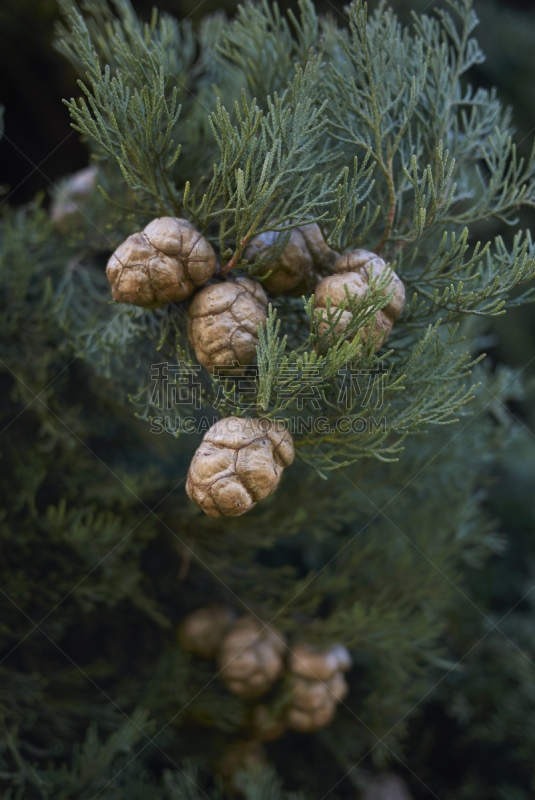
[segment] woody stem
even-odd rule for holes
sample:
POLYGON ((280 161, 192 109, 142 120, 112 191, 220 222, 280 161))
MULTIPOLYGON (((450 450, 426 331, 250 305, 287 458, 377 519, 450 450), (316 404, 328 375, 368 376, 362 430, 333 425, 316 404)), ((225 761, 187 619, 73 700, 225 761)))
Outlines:
POLYGON ((383 234, 381 239, 374 251, 375 253, 379 254, 383 249, 391 234, 397 204, 393 177, 392 160, 393 162, 392 156, 388 163, 388 169, 386 176, 389 194, 389 209, 383 234))
POLYGON ((249 232, 240 242, 240 246, 227 264, 223 267, 221 267, 219 272, 220 276, 225 277, 229 274, 236 265, 239 257, 245 248, 251 235, 249 232))

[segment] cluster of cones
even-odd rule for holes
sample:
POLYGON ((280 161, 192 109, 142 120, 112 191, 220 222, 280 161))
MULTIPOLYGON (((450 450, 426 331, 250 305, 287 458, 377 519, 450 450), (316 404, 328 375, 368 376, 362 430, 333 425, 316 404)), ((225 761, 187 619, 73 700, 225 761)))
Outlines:
MULTIPOLYGON (((188 336, 199 363, 212 373, 223 368, 229 376, 243 374, 256 355, 260 329, 267 321, 268 299, 265 289, 274 294, 296 294, 313 291, 320 332, 331 328, 334 313, 336 335, 342 334, 353 318, 346 308, 348 296, 364 301, 372 278, 380 278, 387 269, 385 262, 371 251, 355 250, 339 255, 327 245, 316 222, 299 226, 291 231, 289 241, 279 256, 271 262, 266 254, 282 233, 274 229, 252 238, 245 252, 246 259, 256 267, 263 283, 244 276, 222 278, 218 273, 216 253, 208 240, 186 219, 163 217, 154 220, 119 246, 108 261, 107 274, 115 301, 154 309, 191 298, 188 308, 188 336)), ((210 517, 242 515, 276 489, 283 469, 294 460, 292 437, 276 422, 231 417, 214 426, 207 434, 193 461, 188 478, 187 490, 191 499, 210 517)), ((392 294, 388 303, 362 332, 363 344, 372 335, 375 349, 381 346, 403 309, 406 294, 401 280, 393 272, 383 294, 392 294)))
POLYGON ((202 657, 216 659, 219 676, 231 692, 245 699, 256 700, 265 695, 279 679, 283 690, 283 699, 276 712, 263 702, 255 706, 252 711, 253 738, 259 742, 278 738, 287 728, 308 733, 321 729, 332 721, 337 706, 349 690, 343 674, 351 667, 351 658, 346 648, 338 644, 320 650, 305 643, 299 643, 290 648, 282 634, 271 626, 264 626, 251 616, 236 618, 233 610, 220 606, 198 609, 184 619, 178 631, 179 642, 183 648, 202 657))
MULTIPOLYGON (((255 358, 259 326, 266 324, 268 300, 265 290, 273 294, 303 295, 314 291, 315 307, 321 325, 327 325, 326 309, 328 304, 332 315, 341 304, 347 305, 347 296, 364 300, 368 292, 371 278, 379 279, 387 269, 385 262, 373 252, 359 249, 339 255, 326 244, 319 226, 315 223, 298 226, 291 231, 287 245, 275 260, 269 260, 268 252, 282 234, 277 229, 253 237, 244 253, 246 261, 255 267, 263 283, 244 276, 220 278, 215 250, 208 240, 186 219, 163 217, 152 221, 140 232, 133 234, 114 251, 107 265, 107 274, 115 301, 153 309, 192 298, 188 308, 188 335, 199 363, 209 371, 224 367, 226 374, 241 375, 255 358), (206 285, 215 276, 221 280, 206 285)), ((403 311, 406 293, 400 280, 393 271, 383 295, 393 294, 388 304, 376 314, 375 324, 363 331, 363 343, 372 335, 376 350, 380 347, 403 311)), ((351 311, 343 311, 336 325, 336 333, 341 335, 352 319, 351 311)))

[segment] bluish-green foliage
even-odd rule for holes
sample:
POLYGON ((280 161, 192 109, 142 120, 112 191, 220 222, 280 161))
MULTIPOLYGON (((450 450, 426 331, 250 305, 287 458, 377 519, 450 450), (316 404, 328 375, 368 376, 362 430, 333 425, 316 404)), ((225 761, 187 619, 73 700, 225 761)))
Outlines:
MULTIPOLYGON (((490 317, 525 298, 510 292, 534 275, 530 235, 517 233, 512 246, 482 237, 481 216, 512 222, 516 207, 533 201, 532 165, 514 161, 509 120, 492 93, 468 90, 461 76, 482 57, 472 37, 475 20, 468 2, 455 3, 437 19, 421 18, 406 32, 384 8, 367 19, 362 3, 354 4, 348 29, 317 17, 307 1, 286 21, 271 4, 245 5, 232 23, 220 15, 206 20, 198 32, 165 16, 143 26, 126 1, 85 0, 80 13, 67 1, 61 47, 85 76, 84 100, 69 104, 76 124, 89 138, 106 198, 97 192, 85 199, 68 233, 57 233, 40 203, 4 213, 0 225, 1 528, 0 785, 5 798, 196 800, 230 795, 214 764, 231 742, 250 739, 252 703, 235 698, 215 676, 215 664, 186 655, 176 644, 175 627, 188 610, 220 601, 284 630, 291 644, 301 637, 319 646, 342 641, 353 653, 349 693, 330 728, 310 738, 289 733, 268 747, 272 767, 237 777, 247 800, 313 799, 354 797, 371 771, 389 764, 412 770, 443 799, 529 798, 533 785, 532 676, 525 656, 533 651, 530 617, 514 612, 502 625, 484 569, 489 558, 503 552, 505 540, 485 505, 496 464, 520 439, 506 404, 523 396, 516 372, 479 363, 490 317), (126 236, 156 214, 185 214, 206 231, 223 262, 242 262, 243 238, 281 217, 288 228, 304 217, 321 219, 333 247, 376 246, 400 274, 410 294, 406 314, 378 356, 360 346, 359 330, 385 301, 372 289, 369 309, 355 308, 350 340, 323 343, 308 299, 278 298, 261 339, 254 395, 240 413, 283 414, 274 386, 282 360, 298 399, 300 374, 318 363, 325 365, 322 413, 334 421, 340 415, 341 368, 354 359, 369 372, 385 361, 375 393, 354 400, 356 416, 373 419, 379 391, 387 429, 315 438, 310 432, 294 438, 302 461, 288 470, 277 493, 242 518, 209 520, 185 497, 185 474, 199 437, 154 435, 144 419, 153 417, 150 365, 192 358, 184 334, 184 306, 149 312, 111 304, 103 269, 108 255, 126 236), (438 782, 429 763, 425 732, 434 731, 433 702, 463 730, 462 747, 483 750, 513 740, 519 779, 465 774, 461 786, 438 782)), ((232 414, 233 385, 203 376, 204 404, 232 414)), ((276 710, 284 701, 284 687, 278 683, 266 700, 276 710)), ((496 580, 516 593, 517 571, 496 580)))
MULTIPOLYGON (((67 26, 61 28, 58 46, 81 73, 82 97, 67 102, 75 128, 92 140, 96 157, 116 160, 135 198, 131 217, 139 226, 157 214, 184 215, 205 232, 218 251, 221 273, 237 268, 256 274, 261 264, 245 263, 243 254, 251 236, 273 228, 274 219, 283 232, 307 220, 320 220, 328 243, 341 252, 361 245, 380 253, 399 273, 407 290, 408 306, 388 343, 394 352, 374 354, 371 344, 362 354, 361 331, 388 301, 378 287, 365 308, 347 299, 346 308, 354 312, 354 325, 341 336, 332 336, 337 314, 329 318, 333 328, 320 338, 311 300, 271 299, 281 325, 269 324, 258 348, 258 372, 247 401, 238 412, 285 419, 296 415, 307 395, 310 370, 321 376, 321 405, 306 403, 307 413, 327 418, 333 430, 342 412, 336 403, 349 361, 373 373, 386 360, 389 375, 383 379, 388 427, 381 436, 368 425, 356 438, 335 430, 330 438, 304 433, 296 437, 297 453, 322 472, 364 457, 393 458, 407 437, 455 419, 473 395, 472 359, 459 337, 468 319, 502 314, 507 306, 531 299, 531 289, 509 296, 535 276, 535 256, 530 234, 519 231, 510 249, 501 238, 472 242, 469 226, 493 218, 515 225, 517 210, 535 201, 535 166, 516 155, 510 119, 493 92, 468 86, 463 76, 484 57, 473 35, 478 20, 469 0, 456 1, 432 16, 419 15, 411 29, 403 29, 392 12, 383 7, 371 16, 362 1, 351 4, 347 28, 317 16, 311 1, 303 0, 287 20, 270 3, 245 4, 231 23, 222 17, 206 22, 198 35, 155 13, 149 25, 139 22, 126 0, 116 4, 116 18, 103 2, 85 2, 82 13, 70 0, 62 1, 67 26), (276 377, 283 371, 294 390, 281 404, 276 377), (199 147, 184 162, 179 147, 190 144, 193 130, 199 147), (207 73, 213 82, 208 92, 207 73)), ((183 307, 179 303, 156 313, 105 311, 103 305, 92 328, 114 315, 104 342, 94 341, 98 352, 115 350, 123 360, 139 338, 151 337, 167 360, 196 363, 187 340, 183 307)), ((219 413, 234 414, 238 391, 232 382, 226 387, 203 372, 205 406, 218 402, 219 413)), ((156 363, 141 358, 136 393, 146 419, 156 415, 151 403, 150 363, 156 363)), ((371 402, 343 410, 352 421, 369 420, 375 410, 371 402)), ((285 237, 262 258, 262 264, 285 245, 285 237)))

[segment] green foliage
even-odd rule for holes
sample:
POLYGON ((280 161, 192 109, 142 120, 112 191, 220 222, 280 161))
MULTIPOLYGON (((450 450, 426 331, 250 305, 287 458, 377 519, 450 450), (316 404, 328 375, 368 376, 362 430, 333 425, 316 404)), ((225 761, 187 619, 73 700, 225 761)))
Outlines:
MULTIPOLYGON (((450 426, 440 427, 421 444, 409 446, 403 462, 361 461, 338 470, 336 483, 322 481, 303 467, 271 497, 244 518, 210 520, 185 499, 183 483, 190 451, 177 452, 173 438, 147 436, 145 425, 124 414, 122 377, 128 365, 110 378, 65 346, 65 330, 74 330, 98 294, 81 293, 85 273, 72 269, 72 252, 86 251, 89 239, 58 238, 42 210, 36 206, 6 215, 2 223, 2 292, 3 302, 2 379, 9 402, 3 417, 2 527, 3 573, 1 707, 6 729, 0 752, 3 783, 31 798, 105 796, 190 797, 182 771, 192 758, 201 770, 195 784, 214 795, 209 759, 223 750, 229 738, 247 736, 250 705, 232 697, 215 677, 213 664, 186 657, 176 646, 172 626, 188 609, 206 603, 208 596, 274 623, 295 640, 306 629, 307 639, 320 645, 339 640, 350 645, 356 661, 349 700, 322 746, 336 754, 337 769, 323 773, 324 791, 371 748, 378 764, 398 745, 406 725, 399 725, 383 747, 373 747, 440 676, 447 649, 447 612, 462 601, 456 587, 468 565, 480 564, 502 544, 476 502, 483 475, 496 452, 508 441, 510 421, 502 412, 498 426, 485 411, 486 395, 480 392, 462 435, 451 439, 450 426), (177 581, 180 562, 194 554, 187 578, 177 581), (70 743, 86 738, 86 744, 72 755, 70 743), (162 784, 155 775, 170 769, 162 784), (446 578, 437 583, 437 564, 446 578), (368 729, 355 726, 355 713, 368 729), (124 724, 125 713, 137 724, 124 724)), ((246 776, 252 797, 283 797, 279 779, 246 776)), ((477 376, 502 403, 515 386, 508 374, 477 376)), ((298 785, 315 797, 315 787, 304 777, 298 785)), ((276 340, 276 322, 273 318, 265 339, 276 340)))
MULTIPOLYGON (((499 573, 505 540, 487 507, 497 492, 492 477, 498 461, 520 443, 508 404, 522 401, 518 374, 480 362, 491 318, 530 298, 535 256, 529 233, 493 239, 495 222, 512 224, 518 208, 533 204, 533 164, 515 161, 509 118, 492 92, 468 89, 464 76, 483 57, 472 36, 476 21, 469 0, 452 3, 436 17, 419 16, 407 31, 383 5, 370 17, 361 1, 352 5, 348 29, 318 16, 308 1, 286 19, 269 3, 245 4, 231 23, 222 14, 206 19, 197 31, 162 14, 142 24, 126 1, 85 0, 80 8, 64 0, 60 47, 83 76, 83 98, 68 103, 76 128, 88 138, 102 189, 83 200, 67 234, 58 233, 40 203, 4 213, 0 222, 1 474, 0 785, 5 798, 196 800, 232 796, 216 765, 232 743, 250 739, 253 702, 236 698, 218 680, 215 663, 188 655, 176 643, 175 626, 191 609, 221 601, 285 632, 290 643, 347 644, 354 660, 349 693, 330 728, 312 737, 290 733, 267 746, 272 767, 235 776, 246 800, 354 797, 370 772, 394 763, 414 771, 443 798, 529 798, 533 785, 532 682, 525 655, 532 653, 531 606, 511 615, 500 634, 493 606, 498 584, 510 608, 530 585, 531 569, 499 573), (280 251, 294 225, 317 218, 334 249, 375 248, 405 281, 408 306, 382 351, 362 342, 362 330, 388 302, 388 274, 372 284, 364 307, 348 295, 344 307, 326 308, 327 330, 321 331, 310 298, 273 297, 254 365, 242 380, 199 374, 204 412, 268 416, 298 427, 294 438, 300 462, 287 471, 279 489, 244 517, 209 519, 186 498, 183 482, 199 436, 157 436, 186 413, 177 400, 162 423, 151 367, 167 363, 195 364, 185 329, 186 303, 151 311, 111 304, 103 266, 116 245, 156 214, 185 215, 203 229, 219 254, 220 267, 256 274, 261 264, 246 264, 242 255, 250 237, 279 223, 284 235, 268 257, 280 251), (426 743, 438 733, 434 704, 463 731, 459 747, 487 754, 513 739, 515 778, 463 774, 462 786, 433 774, 426 743), (334 332, 343 309, 354 319, 342 338, 334 332), (324 422, 324 433, 308 427, 307 416, 324 422), (305 391, 318 376, 314 397, 305 391)), ((281 681, 265 699, 272 711, 284 706, 287 690, 281 681)))
POLYGON ((104 154, 116 159, 129 186, 140 196, 147 213, 166 213, 166 209, 180 214, 180 202, 166 177, 180 154, 180 146, 173 143, 172 134, 181 113, 176 86, 170 87, 172 76, 176 80, 191 67, 194 54, 189 27, 183 32, 168 15, 161 16, 159 24, 155 14, 148 25, 141 24, 127 1, 117 6, 123 18, 123 24, 114 18, 107 4, 98 1, 86 4, 85 11, 90 16, 89 25, 69 2, 62 3, 63 9, 71 14, 71 30, 64 32, 62 50, 74 65, 85 64, 90 87, 83 87, 86 98, 70 105, 78 130, 96 141, 104 154), (106 64, 101 69, 101 57, 106 64))
MULTIPOLYGON (((328 161, 328 156, 318 159, 317 148, 325 133, 324 105, 314 107, 311 96, 319 78, 320 63, 316 60, 308 63, 304 71, 299 71, 288 90, 281 96, 267 97, 268 111, 263 115, 253 101, 250 105, 243 91, 241 110, 237 101, 235 105, 235 123, 219 101, 210 118, 210 124, 220 152, 220 165, 214 164, 214 176, 204 193, 200 204, 186 203, 186 209, 204 228, 212 222, 218 222, 222 273, 240 263, 243 250, 252 235, 268 229, 270 219, 287 220, 291 217, 294 226, 305 222, 313 208, 321 204, 321 198, 328 193, 327 181, 317 172, 310 181, 311 170, 328 161), (226 261, 233 251, 226 246, 233 238, 236 242, 231 262, 226 261)), ((185 191, 189 194, 189 182, 185 191)))
MULTIPOLYGON (((484 58, 472 34, 478 22, 469 0, 454 3, 434 17, 418 16, 411 31, 403 29, 392 12, 382 8, 370 17, 361 1, 352 3, 348 30, 317 16, 310 2, 301 2, 299 17, 283 18, 275 5, 246 3, 231 23, 218 16, 219 36, 196 36, 187 25, 182 33, 165 15, 142 25, 126 2, 118 3, 116 18, 103 3, 86 3, 83 15, 67 0, 68 28, 61 28, 59 46, 85 76, 84 98, 68 103, 76 128, 93 140, 97 157, 115 158, 141 205, 135 215, 185 214, 210 237, 219 254, 221 276, 241 267, 253 274, 286 245, 288 233, 256 265, 243 262, 244 249, 253 235, 271 229, 275 219, 283 233, 306 220, 321 220, 328 243, 340 250, 362 245, 382 253, 406 283, 408 306, 391 339, 392 351, 376 356, 361 345, 359 332, 389 300, 371 292, 365 309, 348 296, 346 308, 353 312, 353 323, 343 335, 332 335, 339 310, 329 318, 330 330, 320 342, 312 301, 271 301, 281 323, 279 332, 270 324, 258 347, 258 375, 250 377, 247 402, 239 402, 240 387, 202 373, 203 403, 225 414, 256 413, 295 420, 309 389, 311 368, 322 371, 321 407, 306 405, 310 415, 335 423, 329 436, 296 435, 297 454, 322 471, 366 457, 395 458, 407 437, 457 416, 473 392, 468 358, 460 338, 443 326, 504 312, 505 307, 531 299, 531 288, 509 300, 509 295, 535 277, 535 255, 530 235, 518 232, 510 250, 501 238, 472 245, 468 225, 493 217, 513 223, 517 209, 534 201, 533 159, 526 164, 515 156, 509 116, 492 92, 463 85, 463 75, 484 58), (384 385, 388 428, 379 433, 368 426, 353 437, 335 428, 344 415, 336 403, 340 372, 349 361, 372 373, 384 358, 388 364, 384 385), (212 144, 201 138, 199 172, 194 160, 176 171, 179 142, 190 134, 202 113, 211 130, 212 144), (277 403, 280 368, 291 380, 293 395, 277 403), (210 95, 202 79, 209 63, 218 63, 218 80, 210 95), (203 103, 194 103, 191 96, 202 89, 203 103), (188 102, 178 117, 179 97, 188 102)), ((139 367, 137 382, 129 385, 144 418, 152 420, 150 366, 157 361, 196 363, 188 344, 182 305, 152 313, 107 311, 101 304, 82 339, 94 342, 87 353, 102 351, 123 361, 136 350, 139 367), (98 322, 106 323, 105 339, 93 335, 98 322), (158 346, 139 352, 139 338, 158 346)), ((376 410, 371 403, 359 409, 359 418, 372 422, 376 410)), ((353 423, 356 413, 350 408, 345 416, 353 423)))

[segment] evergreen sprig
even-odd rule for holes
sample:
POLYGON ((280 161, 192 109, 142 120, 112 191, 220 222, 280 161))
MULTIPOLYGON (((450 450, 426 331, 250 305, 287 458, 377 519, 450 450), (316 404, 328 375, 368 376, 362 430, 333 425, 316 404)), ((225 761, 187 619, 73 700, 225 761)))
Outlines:
MULTIPOLYGON (((363 0, 350 4, 347 29, 317 16, 310 0, 299 2, 299 16, 284 17, 275 4, 246 2, 232 21, 217 17, 217 35, 207 22, 197 36, 189 26, 178 32, 165 15, 142 25, 126 0, 116 3, 114 14, 103 0, 87 3, 81 13, 71 0, 62 2, 70 24, 60 31, 60 47, 85 75, 82 85, 85 98, 68 103, 76 127, 95 141, 95 153, 115 158, 142 206, 138 210, 144 220, 157 213, 188 216, 205 233, 218 251, 220 279, 242 269, 254 277, 282 252, 294 227, 307 222, 319 221, 327 242, 340 253, 361 246, 381 254, 406 284, 407 306, 390 339, 392 350, 375 356, 371 340, 363 347, 362 332, 388 301, 383 282, 371 287, 365 305, 348 296, 338 308, 328 304, 321 327, 312 299, 274 299, 266 330, 260 332, 257 365, 240 381, 220 375, 200 377, 202 403, 222 414, 261 414, 295 424, 304 410, 311 419, 329 419, 330 434, 296 433, 298 455, 324 471, 365 456, 392 458, 406 437, 455 418, 475 391, 466 381, 469 357, 463 350, 462 339, 444 327, 503 313, 508 306, 531 300, 533 290, 517 291, 535 278, 535 257, 530 236, 518 232, 510 249, 503 240, 473 242, 471 224, 492 218, 513 224, 518 209, 535 201, 534 161, 517 158, 510 120, 494 93, 465 85, 464 75, 484 58, 473 34, 478 21, 470 0, 455 0, 435 15, 415 17, 412 29, 403 29, 392 11, 382 6, 370 16, 363 0), (335 398, 344 369, 374 370, 381 358, 387 363, 384 385, 386 428, 350 434, 337 430, 336 421, 345 417, 335 398), (252 236, 277 228, 281 235, 258 261, 249 264, 243 255, 252 236), (200 131, 199 162, 179 165, 180 146, 191 149, 191 134, 200 131), (342 334, 336 332, 337 322, 348 309, 353 321, 342 334)), ((106 331, 78 334, 90 353, 104 352, 108 364, 122 360, 135 344, 140 376, 127 385, 143 419, 155 419, 150 365, 166 359, 196 366, 187 338, 185 308, 180 305, 155 312, 100 312, 106 331)), ((357 415, 371 425, 376 410, 371 403, 344 415, 355 424, 357 415)), ((175 404, 170 411, 181 420, 186 412, 175 404)))

